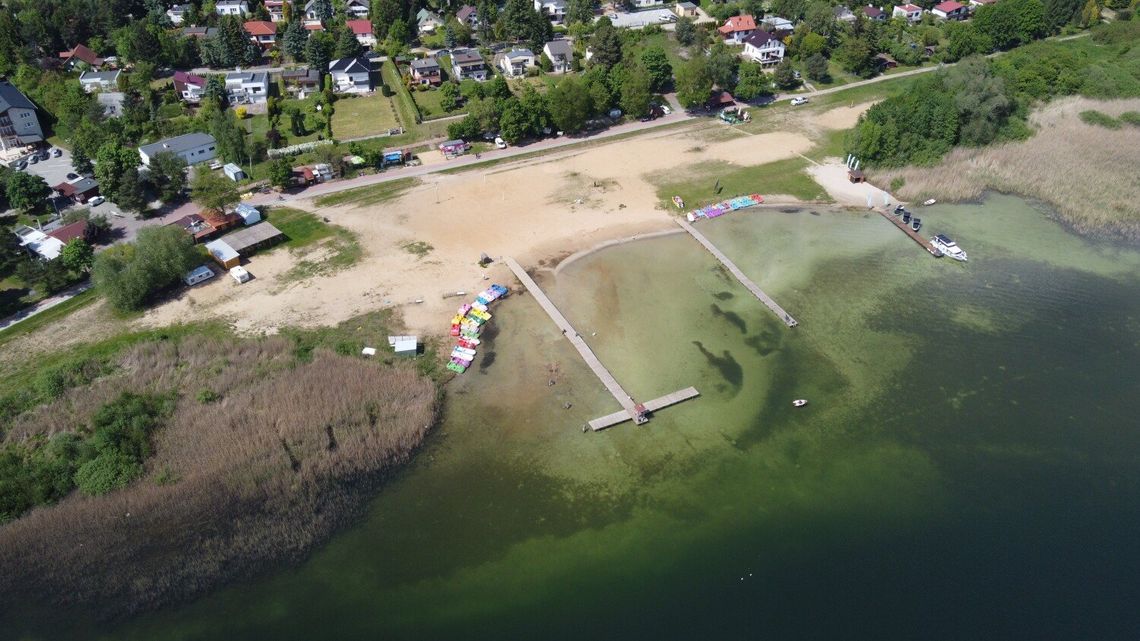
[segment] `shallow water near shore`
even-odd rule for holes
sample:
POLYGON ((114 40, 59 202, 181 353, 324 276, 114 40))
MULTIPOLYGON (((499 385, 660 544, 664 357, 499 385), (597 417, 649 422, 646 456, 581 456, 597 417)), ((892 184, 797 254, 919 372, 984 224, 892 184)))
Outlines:
POLYGON ((1140 627, 1140 425, 1140 253, 1074 237, 1019 199, 993 195, 980 205, 923 207, 924 231, 949 233, 971 254, 968 265, 933 259, 876 214, 817 210, 745 212, 698 224, 703 232, 797 319, 801 326, 789 331, 686 234, 610 247, 538 280, 629 393, 643 401, 693 384, 702 397, 661 411, 644 427, 623 424, 602 433, 582 433, 584 422, 619 408, 529 295, 517 295, 493 308, 495 333, 470 371, 449 387, 445 420, 412 464, 382 490, 358 525, 340 534, 301 565, 227 588, 186 606, 152 613, 113 628, 52 621, 31 611, 10 629, 33 638, 177 639, 575 638, 1133 638, 1140 627), (810 398, 808 408, 792 409, 793 398, 810 398))

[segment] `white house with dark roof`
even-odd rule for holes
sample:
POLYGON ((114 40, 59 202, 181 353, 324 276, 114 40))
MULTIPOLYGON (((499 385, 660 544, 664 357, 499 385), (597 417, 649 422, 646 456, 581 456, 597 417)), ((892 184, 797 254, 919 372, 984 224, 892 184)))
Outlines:
POLYGON ((416 15, 417 29, 419 34, 427 34, 434 33, 436 29, 444 25, 443 19, 437 14, 425 8, 419 10, 416 15))
POLYGON ((247 15, 249 11, 248 3, 244 0, 217 0, 215 4, 215 11, 218 15, 227 16, 237 16, 241 17, 247 15))
POLYGON ((370 62, 364 58, 342 58, 329 62, 329 73, 332 78, 334 92, 339 93, 370 93, 373 89, 372 76, 370 62))
POLYGON ((534 9, 540 12, 552 22, 556 24, 563 24, 567 11, 567 0, 534 0, 534 9))
POLYGON ((456 13, 456 19, 461 23, 463 23, 472 28, 478 27, 479 23, 477 8, 471 5, 463 5, 456 13))
POLYGON ((11 151, 17 151, 28 145, 43 142, 43 131, 37 117, 35 106, 28 98, 12 85, 6 82, 0 82, 0 155, 6 155, 11 151))
POLYGON ((284 6, 286 2, 291 2, 291 0, 263 0, 263 4, 270 16, 270 21, 275 22, 282 22, 284 19, 284 6))
POLYGON ((245 71, 238 69, 226 74, 225 83, 228 99, 231 104, 258 104, 267 102, 269 90, 268 74, 264 72, 245 71))
POLYGON ((833 7, 834 16, 837 22, 852 23, 856 21, 856 16, 848 7, 841 5, 833 7))
POLYGON ((112 91, 117 90, 119 76, 122 74, 120 70, 104 71, 100 72, 90 71, 80 73, 79 82, 87 94, 99 91, 112 91))
POLYGON ((757 30, 744 41, 743 57, 764 66, 775 66, 783 60, 786 48, 783 42, 773 34, 762 30, 757 30))
POLYGON ((488 73, 484 59, 477 51, 472 50, 468 50, 452 54, 452 66, 451 70, 453 80, 460 81, 466 79, 470 79, 481 82, 487 79, 488 73))
POLYGON ((535 67, 535 55, 531 50, 523 48, 518 48, 498 55, 498 66, 505 76, 510 77, 521 77, 526 75, 527 69, 535 67))
POLYGON ((441 68, 436 58, 432 57, 412 60, 409 66, 412 79, 418 84, 434 86, 440 85, 442 80, 441 73, 441 68))
POLYGON ((200 102, 203 96, 206 82, 205 78, 183 71, 175 71, 173 77, 173 83, 175 90, 184 101, 194 103, 200 102))
POLYGON ((346 0, 344 7, 345 14, 348 19, 364 19, 368 18, 370 10, 370 4, 369 0, 346 0))
POLYGON ((165 13, 173 25, 180 26, 183 22, 185 13, 189 8, 189 4, 174 4, 165 13))
POLYGON ((887 14, 879 8, 872 5, 867 5, 861 9, 865 16, 870 20, 880 22, 885 22, 888 18, 887 14))
POLYGON ((149 166, 152 159, 160 153, 170 152, 184 159, 190 165, 212 160, 216 157, 216 140, 212 135, 199 132, 193 132, 138 147, 143 166, 149 166))
POLYGON ((553 64, 552 73, 567 73, 571 71, 573 66, 573 49, 571 40, 560 39, 548 42, 544 45, 543 52, 553 64))

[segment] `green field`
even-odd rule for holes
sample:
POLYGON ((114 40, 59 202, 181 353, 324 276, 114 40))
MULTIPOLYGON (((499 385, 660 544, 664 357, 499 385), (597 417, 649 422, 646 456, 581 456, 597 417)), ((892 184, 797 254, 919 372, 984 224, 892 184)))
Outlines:
POLYGON ((390 129, 401 126, 395 110, 392 98, 386 97, 378 92, 370 96, 341 97, 336 103, 333 118, 333 131, 336 138, 341 139, 358 138, 386 133, 390 129))
POLYGON ((738 196, 754 193, 763 195, 778 194, 789 195, 804 201, 832 202, 825 191, 804 170, 808 164, 807 160, 798 157, 765 164, 745 167, 726 162, 711 162, 677 170, 672 174, 693 176, 685 181, 661 183, 658 190, 659 204, 666 209, 675 209, 670 198, 675 195, 680 196, 685 202, 687 210, 738 196))
POLYGON ((303 280, 318 275, 327 275, 355 264, 364 255, 355 233, 342 227, 326 223, 313 213, 293 208, 271 208, 266 218, 288 237, 283 246, 298 254, 298 258, 282 279, 286 282, 303 280), (328 250, 317 259, 310 259, 306 256, 318 245, 328 250))
POLYGON ((425 119, 460 114, 464 112, 464 108, 462 106, 450 112, 444 110, 441 105, 442 93, 439 89, 434 89, 425 91, 415 91, 411 92, 412 97, 418 106, 421 116, 425 119))

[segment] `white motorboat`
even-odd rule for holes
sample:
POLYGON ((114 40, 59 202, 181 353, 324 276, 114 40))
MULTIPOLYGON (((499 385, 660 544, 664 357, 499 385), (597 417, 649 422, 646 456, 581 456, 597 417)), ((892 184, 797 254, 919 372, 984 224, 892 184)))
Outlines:
POLYGON ((934 248, 942 252, 943 255, 948 256, 956 260, 964 262, 968 260, 967 254, 951 239, 943 234, 939 234, 931 239, 931 243, 934 248))
POLYGON ((922 203, 924 206, 928 206, 936 204, 937 200, 932 198, 927 200, 922 203))
POLYGON ((809 402, 805 399, 798 399, 793 401, 793 403, 792 403, 794 407, 802 407, 804 406, 809 402))

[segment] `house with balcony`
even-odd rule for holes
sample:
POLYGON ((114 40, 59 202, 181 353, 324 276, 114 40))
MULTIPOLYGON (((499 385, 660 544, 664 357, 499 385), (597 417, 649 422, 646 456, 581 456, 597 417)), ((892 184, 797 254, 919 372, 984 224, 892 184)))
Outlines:
POLYGON ((334 91, 338 93, 368 93, 374 90, 370 61, 364 58, 342 58, 330 62, 328 71, 332 79, 334 91))
POLYGON ((173 76, 173 82, 174 88, 183 101, 191 103, 199 103, 204 93, 206 82, 204 78, 184 71, 176 71, 173 76))
POLYGON ((416 15, 417 30, 419 34, 431 34, 444 25, 444 20, 437 14, 425 8, 418 11, 416 15))
POLYGON ((19 156, 26 146, 42 142, 44 133, 38 120, 34 104, 15 87, 7 82, 0 82, 0 157, 19 156))
POLYGON ((168 152, 180 157, 189 165, 208 161, 216 158, 216 140, 212 135, 199 132, 194 132, 144 145, 139 147, 142 164, 148 167, 155 156, 161 153, 168 152))
POLYGON ((104 63, 104 59, 98 56, 89 48, 81 44, 68 51, 60 52, 58 57, 65 62, 65 66, 69 69, 73 68, 76 64, 81 62, 86 64, 93 68, 100 68, 104 63))
POLYGON ((436 86, 440 85, 442 81, 441 68, 435 56, 426 58, 412 60, 410 64, 410 74, 413 82, 423 85, 436 86))
POLYGON ((471 5, 463 5, 456 13, 456 18, 460 23, 464 24, 473 29, 477 28, 479 24, 478 12, 476 7, 471 5))
POLYGON ((182 34, 186 38, 207 39, 215 37, 218 31, 217 27, 195 26, 183 27, 182 34))
POLYGON ((358 42, 365 48, 373 48, 378 42, 373 30, 373 26, 370 20, 364 19, 356 19, 346 21, 346 27, 350 29, 358 42))
POLYGON ((263 0, 263 4, 268 12, 271 21, 275 23, 284 21, 284 6, 288 0, 263 0))
POLYGON ((544 45, 543 52, 552 63, 552 73, 567 73, 573 70, 573 49, 571 40, 560 39, 548 42, 544 45))
POLYGON ((778 65, 783 60, 786 48, 783 42, 773 34, 762 30, 757 30, 744 41, 743 57, 766 67, 778 65))
POLYGON ((276 45, 276 37, 277 29, 275 24, 270 21, 247 21, 242 25, 245 31, 253 42, 259 46, 264 51, 271 49, 276 45))
POLYGON ((836 21, 843 23, 852 23, 856 21, 856 16, 848 7, 840 5, 833 8, 833 13, 836 21))
POLYGON ((234 16, 243 17, 249 14, 249 7, 246 0, 217 0, 215 4, 215 11, 218 15, 225 16, 234 16))
POLYGON ((885 22, 888 18, 887 14, 876 6, 868 5, 861 9, 868 20, 879 22, 885 22))
POLYGON ((513 49, 498 56, 498 66, 504 76, 512 78, 525 76, 528 68, 535 67, 535 54, 528 49, 521 48, 519 49, 513 49))
POLYGON ((907 4, 894 6, 892 12, 891 18, 901 18, 912 24, 921 21, 923 10, 921 7, 909 3, 907 4))
POLYGON ((113 91, 117 91, 119 78, 122 72, 118 70, 100 72, 92 71, 87 71, 80 74, 79 78, 79 82, 86 93, 113 91))
POLYGON ((244 104, 261 104, 267 101, 269 89, 268 73, 264 72, 245 71, 238 69, 226 74, 225 85, 228 99, 231 105, 244 104))
POLYGON ((321 90, 321 75, 319 71, 315 69, 290 69, 282 72, 281 77, 287 91, 291 93, 298 93, 300 92, 309 93, 321 90))
POLYGON ((346 0, 344 6, 345 16, 349 19, 367 19, 370 12, 370 4, 369 0, 346 0))
POLYGON ((172 6, 165 12, 168 18, 174 26, 179 26, 183 23, 185 14, 188 11, 190 4, 176 4, 172 6))
POLYGON ((736 45, 741 45, 747 37, 751 35, 756 29, 756 25, 753 17, 749 15, 742 15, 729 17, 717 30, 725 44, 736 45))
POLYGON ((936 17, 945 20, 963 20, 969 17, 969 8, 953 0, 948 0, 935 6, 931 9, 931 13, 936 17))
POLYGON ((461 81, 467 79, 471 79, 480 82, 485 81, 488 76, 488 71, 484 60, 478 52, 473 50, 468 50, 452 54, 452 78, 457 81, 461 81))
POLYGON ((567 11, 567 0, 534 0, 534 9, 549 19, 552 23, 561 24, 564 22, 567 11))

